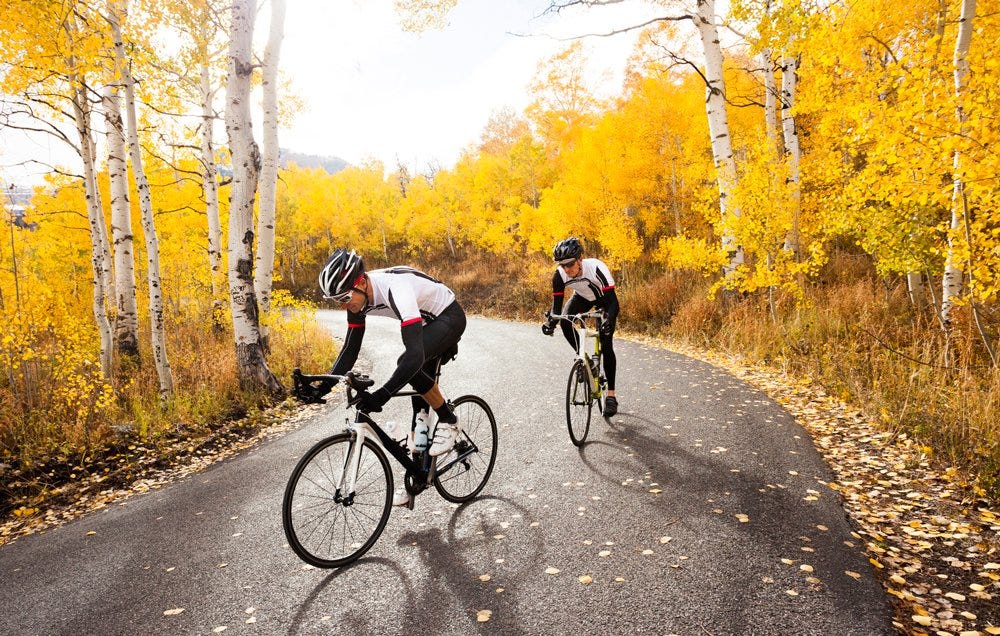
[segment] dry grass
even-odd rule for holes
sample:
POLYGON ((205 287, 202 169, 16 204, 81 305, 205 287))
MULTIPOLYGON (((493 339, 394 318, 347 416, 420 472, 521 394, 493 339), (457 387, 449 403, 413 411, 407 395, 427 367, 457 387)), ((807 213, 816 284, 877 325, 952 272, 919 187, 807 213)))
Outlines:
MULTIPOLYGON (((16 469, 44 464, 56 458, 63 462, 83 461, 122 443, 156 444, 180 437, 203 438, 215 430, 275 402, 274 396, 239 390, 232 333, 212 331, 208 316, 177 317, 167 328, 167 349, 176 393, 166 402, 160 402, 156 370, 148 344, 140 350, 140 363, 119 360, 109 397, 102 403, 102 387, 81 382, 80 396, 67 407, 58 390, 61 382, 57 359, 31 366, 32 381, 38 389, 32 401, 19 399, 10 382, 0 385, 0 461, 16 469)), ((308 314, 292 314, 276 322, 271 331, 271 352, 268 363, 274 374, 287 386, 292 367, 299 366, 307 369, 328 368, 337 350, 331 335, 313 322, 308 314)))

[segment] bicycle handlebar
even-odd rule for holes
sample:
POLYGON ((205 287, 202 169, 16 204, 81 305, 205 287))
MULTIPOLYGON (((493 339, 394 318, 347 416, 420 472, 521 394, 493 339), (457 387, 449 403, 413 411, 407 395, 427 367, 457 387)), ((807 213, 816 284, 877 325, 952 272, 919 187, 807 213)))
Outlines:
POLYGON ((600 311, 593 311, 576 314, 563 314, 555 315, 548 311, 545 312, 545 316, 549 319, 554 320, 567 320, 573 322, 582 324, 588 318, 593 318, 601 320, 606 320, 607 316, 606 312, 602 310, 600 311))
POLYGON ((353 406, 359 401, 359 393, 374 385, 374 381, 366 375, 350 372, 346 375, 324 374, 309 375, 303 374, 299 368, 295 368, 292 373, 293 383, 292 393, 302 401, 308 403, 324 403, 322 387, 316 384, 330 383, 331 387, 343 380, 347 388, 348 406, 353 406))

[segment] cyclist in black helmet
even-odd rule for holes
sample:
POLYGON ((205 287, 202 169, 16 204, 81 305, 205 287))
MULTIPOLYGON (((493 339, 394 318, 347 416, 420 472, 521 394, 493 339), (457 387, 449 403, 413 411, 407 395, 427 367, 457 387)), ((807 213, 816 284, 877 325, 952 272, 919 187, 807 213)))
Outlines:
MULTIPOLYGON (((583 246, 577 237, 570 237, 556 244, 552 254, 558 265, 552 279, 553 299, 551 313, 556 315, 561 313, 567 287, 574 292, 565 309, 566 314, 582 313, 596 307, 605 311, 607 318, 602 324, 600 335, 601 351, 608 387, 603 416, 610 417, 618 413, 618 403, 615 392, 616 358, 613 346, 613 337, 620 308, 615 289, 615 283, 610 270, 604 262, 595 258, 583 258, 583 246)), ((576 352, 578 335, 569 321, 561 321, 561 328, 568 342, 576 352)), ((557 321, 550 319, 542 325, 543 334, 552 336, 557 321)))
MULTIPOLYGON (((362 258, 354 252, 342 248, 335 251, 319 274, 319 286, 324 296, 341 304, 347 311, 348 328, 343 347, 329 374, 343 375, 352 369, 358 357, 365 331, 365 319, 368 314, 394 317, 399 320, 405 350, 398 360, 396 370, 383 386, 371 392, 363 392, 359 408, 368 412, 379 412, 392 395, 408 383, 421 395, 414 398, 414 412, 431 406, 438 415, 438 424, 429 453, 435 456, 445 453, 453 447, 458 435, 457 418, 435 381, 435 358, 458 343, 466 326, 466 317, 453 292, 441 282, 413 268, 400 266, 366 272, 362 258)), ((332 384, 321 388, 326 393, 332 388, 332 384)))

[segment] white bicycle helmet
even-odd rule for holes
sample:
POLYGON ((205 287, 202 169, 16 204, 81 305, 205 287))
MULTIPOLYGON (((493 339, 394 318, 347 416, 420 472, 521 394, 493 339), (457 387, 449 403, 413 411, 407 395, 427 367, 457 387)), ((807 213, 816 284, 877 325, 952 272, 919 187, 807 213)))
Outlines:
POLYGON ((319 286, 324 296, 334 297, 351 290, 359 277, 365 273, 365 268, 363 260, 354 250, 349 251, 344 248, 338 248, 333 253, 320 272, 318 279, 319 286))

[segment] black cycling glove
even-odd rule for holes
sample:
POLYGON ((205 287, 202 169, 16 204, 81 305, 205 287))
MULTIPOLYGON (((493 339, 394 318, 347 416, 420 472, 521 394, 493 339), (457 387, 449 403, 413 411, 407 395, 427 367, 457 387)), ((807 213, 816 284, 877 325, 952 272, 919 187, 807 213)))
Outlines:
POLYGON ((383 406, 387 403, 391 396, 388 390, 383 387, 373 392, 362 391, 360 394, 360 399, 358 403, 358 408, 363 411, 369 413, 376 412, 381 412, 383 406))
POLYGON ((550 320, 542 324, 541 330, 544 335, 551 336, 553 335, 555 327, 555 322, 550 320))

